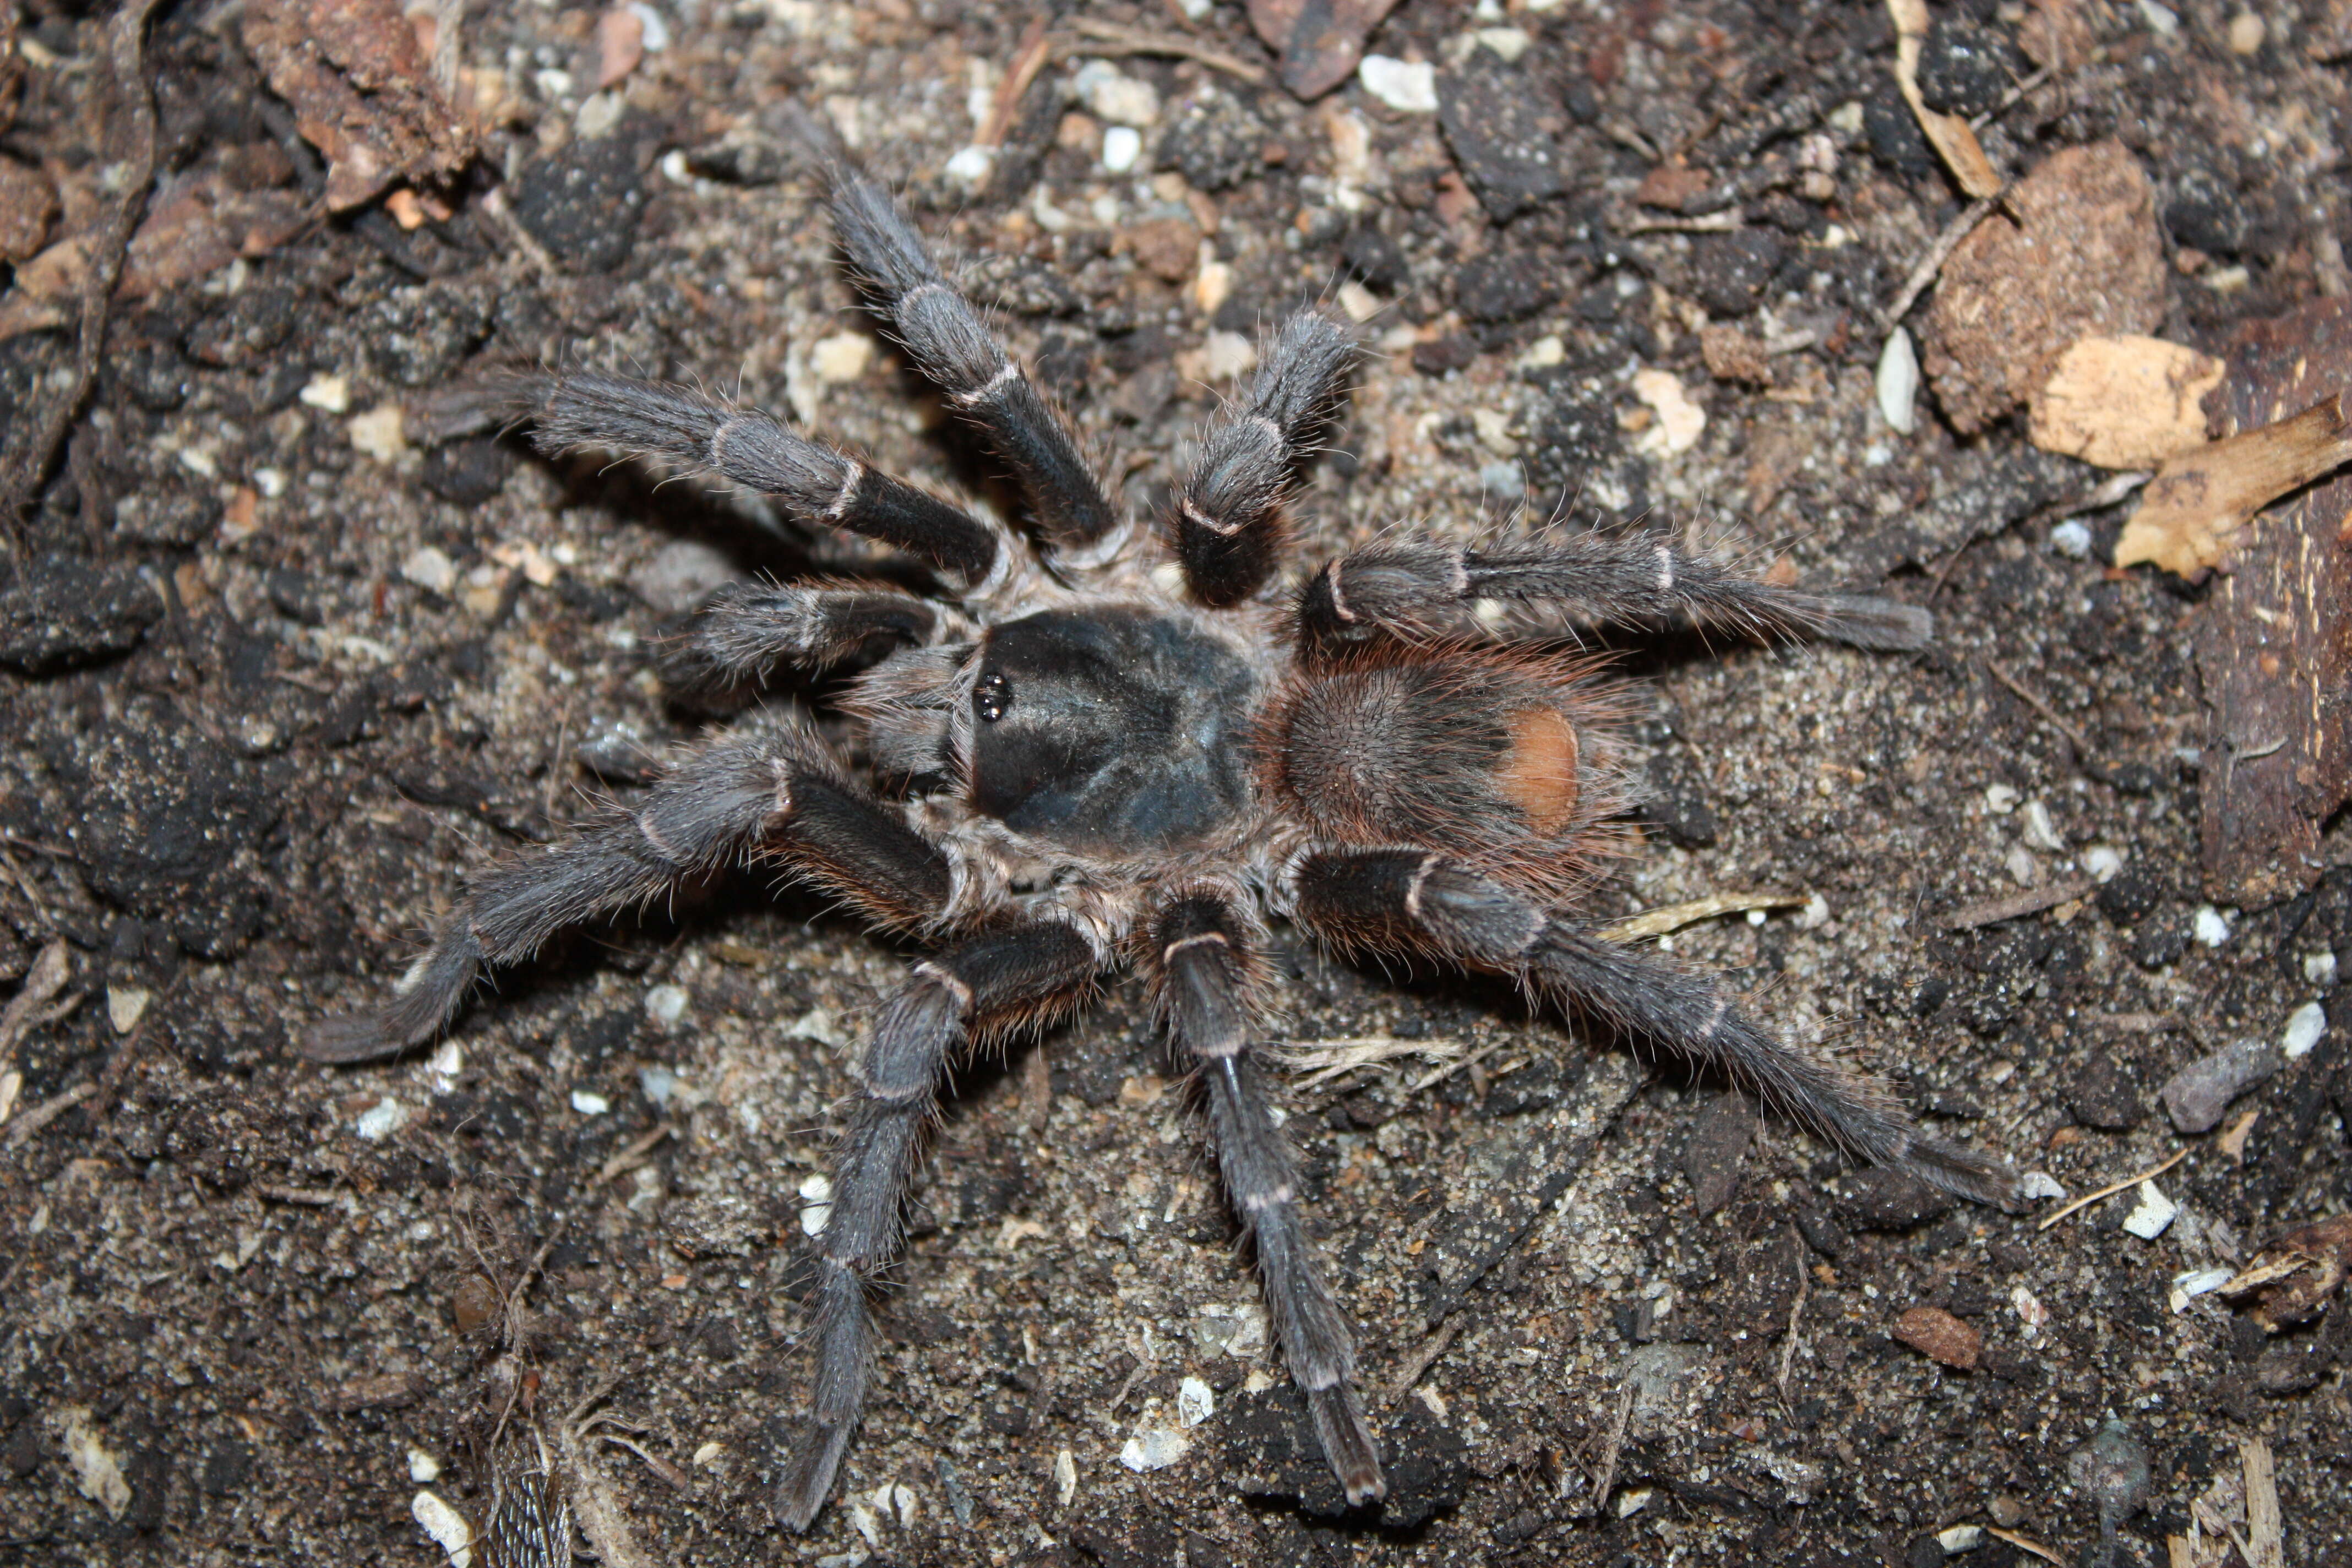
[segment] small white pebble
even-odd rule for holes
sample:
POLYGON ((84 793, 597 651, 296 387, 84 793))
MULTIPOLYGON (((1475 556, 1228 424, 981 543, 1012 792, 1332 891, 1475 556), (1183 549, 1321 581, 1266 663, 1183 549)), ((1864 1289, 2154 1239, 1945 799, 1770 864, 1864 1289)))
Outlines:
POLYGON ((1507 63, 1517 63, 1526 52, 1531 42, 1530 35, 1519 27, 1504 26, 1477 29, 1472 36, 1477 46, 1484 47, 1507 63))
POLYGON ((1752 927, 1760 927, 1765 924, 1768 917, 1767 910, 1760 908, 1746 910, 1745 917, 1747 923, 1752 927))
POLYGON ((2260 51, 2266 37, 2266 24, 2262 16, 2251 12, 2242 12, 2231 18, 2228 27, 2227 39, 2231 52, 2242 57, 2254 55, 2260 51))
POLYGON ((2007 815, 2014 810, 2021 797, 2017 790, 2006 784, 1995 784, 1985 789, 1984 799, 1988 809, 1997 815, 2007 815))
POLYGON ((798 1194, 804 1201, 799 1220, 804 1234, 814 1237, 822 1232, 830 1217, 834 1191, 829 1177, 821 1172, 806 1177, 798 1186, 798 1194))
POLYGON ((2212 905, 2201 905, 2196 910, 2192 918, 2193 933, 2199 943, 2209 948, 2217 948, 2229 941, 2231 931, 2229 921, 2212 905))
POLYGON ((1158 92, 1150 83, 1125 74, 1108 62, 1097 60, 1083 66, 1071 81, 1076 95, 1097 118, 1113 126, 1149 127, 1160 118, 1160 107, 1158 92))
POLYGON ((707 1468, 716 1461, 725 1451, 725 1446, 716 1441, 707 1441, 698 1447, 692 1457, 691 1463, 697 1468, 707 1468))
POLYGON ((807 1038, 838 1047, 847 1043, 834 1016, 828 1009, 817 1006, 784 1026, 783 1036, 787 1038, 807 1038))
POLYGON ((1350 321, 1360 324, 1370 321, 1383 309, 1382 301, 1360 282, 1351 279, 1342 283, 1338 292, 1338 299, 1342 310, 1350 321))
POLYGON ((942 170, 951 179, 966 186, 978 187, 986 182, 992 171, 995 156, 994 150, 975 144, 965 146, 949 158, 942 170))
POLYGON ((2032 853, 2022 844, 2011 846, 2004 858, 2004 867, 2011 878, 2023 889, 2039 886, 2042 879, 2042 868, 2032 853))
POLYGON ((297 396, 301 403, 331 414, 342 414, 349 410, 349 385, 345 377, 336 374, 319 374, 305 384, 297 396))
POLYGON ((666 49, 671 42, 671 36, 667 22, 655 8, 640 0, 636 0, 627 8, 636 16, 642 25, 641 45, 646 53, 657 53, 666 49))
POLYGON ((855 331, 832 334, 812 344, 810 364, 820 380, 830 384, 845 384, 863 379, 873 363, 876 341, 868 334, 855 331))
POLYGON ((2178 33, 2179 26, 2179 13, 2158 0, 2138 0, 2137 8, 2143 20, 2151 31, 2162 37, 2170 37, 2178 33))
POLYGON ((1190 1439, 1178 1431, 1154 1425, 1142 1426, 1123 1445, 1118 1457, 1122 1466, 1136 1472, 1150 1472, 1168 1468, 1181 1459, 1191 1447, 1190 1439))
POLYGON ((354 1127, 359 1136, 370 1141, 380 1141, 392 1135, 406 1123, 409 1114, 407 1109, 397 1100, 387 1097, 378 1101, 356 1119, 354 1127))
MULTIPOLYGON (((1195 308, 1203 315, 1213 317, 1231 296, 1234 275, 1230 263, 1208 256, 1198 264, 1190 289, 1195 308)), ((1349 303, 1348 289, 1354 289, 1363 295, 1360 286, 1351 282, 1342 285, 1339 292, 1342 308, 1349 311, 1352 319, 1355 307, 1349 303)), ((1211 249, 1204 242, 1202 248, 1205 255, 1211 249)), ((1378 310, 1377 301, 1373 301, 1373 309, 1378 310)))
POLYGON ((1654 411, 1656 418, 1635 438, 1635 449, 1649 456, 1673 456, 1696 447, 1706 425, 1706 413, 1672 373, 1654 368, 1636 371, 1630 381, 1634 395, 1654 411))
POLYGON ((1141 155, 1142 137, 1139 131, 1128 125, 1111 125, 1104 133, 1100 156, 1101 166, 1108 174, 1126 174, 1134 169, 1141 155))
POLYGON ((2082 858, 2083 869, 2096 881, 2103 884, 2111 880, 2121 872, 2124 863, 2123 856, 2113 847, 2105 846, 2095 846, 2085 851, 2082 858))
POLYGON ((571 1092, 570 1101, 573 1110, 580 1114, 592 1116, 606 1114, 610 1110, 610 1102, 606 1097, 588 1090, 575 1089, 571 1092))
POLYGON ((1950 1527, 1939 1532, 1936 1539, 1948 1555, 1964 1553, 1974 1550, 1982 1543, 1984 1537, 1982 1527, 1973 1524, 1962 1524, 1950 1527))
POLYGON ((2324 951, 2305 955, 2303 962, 2303 972, 2307 983, 2323 987, 2332 987, 2336 982, 2338 971, 2336 957, 2334 952, 2324 951))
POLYGON ((269 466, 253 469, 252 476, 256 489, 264 499, 275 500, 282 496, 288 486, 288 478, 282 470, 269 466))
POLYGON ((1553 367, 1566 363, 1565 343, 1559 334, 1553 333, 1537 339, 1515 363, 1515 368, 1524 371, 1553 367))
POLYGON ((666 984, 652 987, 646 994, 644 1004, 648 1016, 656 1022, 666 1026, 674 1026, 683 1018, 689 1004, 688 993, 682 986, 666 984))
POLYGON ((1074 1457, 1071 1450, 1064 1448, 1057 1452, 1054 1463, 1054 1475, 1058 1503, 1065 1508, 1070 1507, 1076 1494, 1077 1479, 1074 1457))
POLYGON ((427 545, 412 552, 403 562, 400 568, 401 575, 409 582, 437 594, 447 595, 456 584, 457 574, 454 563, 446 553, 436 547, 427 545))
POLYGON ((2021 1180, 2019 1189, 2020 1196, 2026 1201, 2046 1199, 2064 1200, 2068 1191, 2053 1177, 2043 1171, 2028 1172, 2021 1180))
POLYGON ((1188 1428, 1201 1425, 1215 1413, 1215 1401, 1213 1394, 1205 1382, 1195 1376, 1186 1376, 1180 1384, 1176 1403, 1178 1419, 1181 1426, 1188 1428))
POLYGON ((2192 1298, 2213 1292, 2232 1277, 2232 1270, 2221 1268, 2210 1268, 2187 1271, 2176 1276, 2171 1281, 2168 1295, 2169 1309, 2176 1314, 2186 1310, 2192 1298))
POLYGON ((419 1490, 412 1500, 412 1516, 427 1535, 442 1549, 454 1568, 470 1568, 472 1531, 463 1515, 431 1490, 419 1490))
POLYGON ((2281 1040, 2281 1048, 2288 1059, 2296 1059, 2310 1053, 2326 1033, 2328 1020, 2321 1003, 2314 1001, 2304 1005, 2289 1016, 2281 1040))
POLYGON ((407 448, 404 434, 404 413, 398 403, 385 403, 368 412, 355 416, 349 421, 347 428, 353 447, 378 462, 392 463, 407 448))
POLYGON ((427 1484, 437 1479, 442 1471, 442 1466, 436 1458, 419 1447, 411 1445, 407 1451, 407 1468, 411 1480, 420 1485, 427 1484))
POLYGON ((863 1500, 849 1500, 850 1523, 870 1546, 878 1547, 880 1542, 881 1522, 873 1510, 863 1500))
POLYGON ((2137 1186, 2138 1203, 2122 1225, 2125 1230, 2144 1239, 2156 1240, 2169 1226, 2178 1214, 2178 1206, 2157 1188, 2152 1180, 2142 1180, 2137 1186))
POLYGON ((2023 839, 2032 847, 2053 853, 2063 851, 2066 846, 2056 831, 2048 805, 2039 798, 2027 803, 2023 811, 2023 839))
POLYGON ((1920 374, 1918 363, 1908 330, 1898 325, 1887 338, 1876 368, 1875 389, 1878 410, 1889 428, 1905 436, 1916 430, 1916 398, 1920 374))
POLYGON ((137 1026, 148 1009, 152 994, 143 987, 108 987, 106 1003, 110 1023, 117 1035, 127 1035, 137 1026))
POLYGON ((1816 931, 1827 922, 1831 914, 1830 907, 1824 896, 1817 892, 1811 896, 1796 918, 1796 928, 1801 931, 1816 931))
POLYGON ((1248 336, 1235 331, 1220 331, 1209 333, 1202 345, 1202 361, 1205 380, 1213 381, 1230 380, 1247 374, 1255 368, 1257 358, 1256 345, 1248 336))
POLYGON ((1437 1420, 1444 1422, 1449 1418, 1449 1406, 1440 1392, 1433 1386, 1424 1384, 1415 1389, 1415 1395, 1437 1420))
POLYGON ((2049 537, 2050 547, 2062 556, 2077 561, 2086 560, 2092 552, 2094 542, 2090 529, 2080 521, 2071 519, 2061 522, 2053 529, 2049 537))
POLYGON ((1620 1520, 1629 1518, 1643 1510, 1652 1500, 1654 1489, 1646 1487, 1638 1487, 1621 1492, 1614 1505, 1616 1515, 1620 1520))
POLYGON ((1433 64, 1426 62, 1409 62, 1381 55, 1365 55, 1359 67, 1359 79, 1367 92, 1391 109, 1405 113, 1434 113, 1438 107, 1433 64))
POLYGON ((216 458, 209 452, 198 447, 181 447, 176 454, 177 460, 185 468, 201 478, 209 479, 218 478, 218 464, 216 458))
POLYGON ((2021 1323, 2030 1331, 2038 1331, 2048 1323, 2050 1316, 2048 1310, 2027 1286, 2020 1284, 2013 1287, 2011 1296, 2011 1305, 2021 1323))
POLYGON ((680 1081, 671 1070, 660 1067, 640 1068, 639 1080, 642 1092, 657 1110, 665 1109, 668 1101, 680 1087, 680 1081))

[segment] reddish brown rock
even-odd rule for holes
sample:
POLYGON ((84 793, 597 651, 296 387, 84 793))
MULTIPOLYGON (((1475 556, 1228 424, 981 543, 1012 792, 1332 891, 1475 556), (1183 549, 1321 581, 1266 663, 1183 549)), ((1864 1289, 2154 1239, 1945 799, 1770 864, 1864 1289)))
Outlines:
POLYGON ((1906 1310, 1898 1320, 1893 1333, 1899 1342, 1948 1366, 1970 1372, 1978 1366, 1982 1352, 1982 1337, 1976 1328, 1940 1308, 1920 1306, 1906 1310))

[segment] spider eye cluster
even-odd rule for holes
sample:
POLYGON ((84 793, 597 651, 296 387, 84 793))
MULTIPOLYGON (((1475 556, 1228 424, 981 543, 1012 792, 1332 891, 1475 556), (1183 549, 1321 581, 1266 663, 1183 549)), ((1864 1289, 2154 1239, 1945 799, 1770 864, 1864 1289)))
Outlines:
POLYGON ((976 712, 982 721, 993 723, 1003 719, 1010 707, 1012 699, 1010 682, 1002 671, 988 671, 982 676, 976 687, 973 700, 976 712))

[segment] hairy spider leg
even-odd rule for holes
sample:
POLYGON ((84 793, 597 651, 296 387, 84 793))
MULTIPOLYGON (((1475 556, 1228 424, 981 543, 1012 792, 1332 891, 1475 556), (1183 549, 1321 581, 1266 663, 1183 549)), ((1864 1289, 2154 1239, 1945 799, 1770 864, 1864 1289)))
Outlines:
POLYGON ((977 587, 1001 570, 1007 543, 999 530, 952 505, 840 451, 802 437, 762 411, 737 406, 688 387, 583 371, 523 378, 516 386, 515 405, 534 421, 533 444, 550 456, 585 446, 658 458, 690 467, 780 500, 795 521, 810 526, 836 526, 905 551, 936 568, 960 591, 977 587))
POLYGON ((869 1280, 897 1256, 907 1189, 950 1050, 993 1013, 1033 1017, 1040 1005, 1079 987, 1103 965, 1096 947, 1066 921, 1043 920, 978 937, 917 964, 908 979, 881 1007, 863 1058, 860 1090, 835 1152, 831 1208, 817 1239, 809 1340, 815 1354, 809 1429, 798 1439, 773 1501, 778 1519, 793 1531, 804 1531, 830 1497, 837 1468, 863 1406, 870 1353, 869 1280))
POLYGON ((1979 1202, 2005 1203, 2016 1197, 2015 1178, 2000 1164, 1922 1133, 1885 1089, 1826 1058, 1793 1047, 1759 1027, 1738 1010, 1713 977, 1694 973, 1601 939, 1591 925, 1565 918, 1433 852, 1397 849, 1308 854, 1293 872, 1292 891, 1299 919, 1337 943, 1391 952, 1430 952, 1464 965, 1509 975, 1532 993, 1562 1006, 1580 1006, 1626 1034, 1682 1056, 1748 1087, 1781 1113, 1864 1159, 1979 1202))
POLYGON ((1168 531, 1193 596, 1212 606, 1229 606, 1255 594, 1276 564, 1288 503, 1297 489, 1306 460, 1340 406, 1357 348, 1347 330, 1316 310, 1301 310, 1286 320, 1268 346, 1246 397, 1213 427, 1174 494, 1168 531))
POLYGON ((713 593, 671 657, 675 673, 697 680, 737 681, 763 679, 779 663, 818 668, 850 658, 881 637, 916 646, 930 642, 940 621, 934 606, 910 595, 880 585, 799 581, 782 585, 735 581, 713 593))
POLYGON ((1025 374, 988 331, 975 309, 938 270, 920 235, 880 184, 844 168, 836 174, 830 201, 836 236, 854 270, 919 370, 946 394, 950 405, 979 429, 989 447, 1010 469, 1048 539, 1064 549, 1095 544, 1112 533, 1118 520, 1064 423, 1025 374))
POLYGON ((1159 912, 1149 935, 1159 1000, 1175 1045, 1201 1069, 1224 1186, 1254 1247, 1265 1296, 1291 1374, 1306 1394, 1325 1456, 1352 1506, 1375 1501, 1386 1494, 1380 1451, 1354 1387, 1354 1342, 1351 1329, 1316 1265, 1298 1205, 1298 1180, 1287 1142, 1272 1117, 1250 1038, 1254 1022, 1251 928, 1233 904, 1217 896, 1180 897, 1159 912))
POLYGON ((1684 622, 1759 637, 1821 637, 1874 650, 1906 650, 1922 647, 1932 638, 1932 617, 1923 609, 1869 595, 1811 593, 1767 584, 1711 556, 1685 551, 1655 533, 1592 533, 1477 547, 1414 541, 1370 545, 1324 565, 1301 595, 1299 616, 1302 646, 1326 651, 1380 634, 1416 641, 1438 640, 1476 627, 1464 613, 1479 599, 1559 602, 1600 623, 1684 622))
POLYGON ((946 857, 856 785, 825 744, 794 720, 702 745, 665 776, 639 808, 604 812, 571 842, 499 868, 468 893, 401 983, 396 997, 380 1009, 323 1020, 302 1044, 305 1056, 322 1061, 354 1062, 392 1055, 434 1036, 451 1016, 483 965, 524 960, 562 928, 650 900, 686 879, 757 850, 842 898, 884 926, 912 929, 941 913, 953 895, 953 875, 946 857))

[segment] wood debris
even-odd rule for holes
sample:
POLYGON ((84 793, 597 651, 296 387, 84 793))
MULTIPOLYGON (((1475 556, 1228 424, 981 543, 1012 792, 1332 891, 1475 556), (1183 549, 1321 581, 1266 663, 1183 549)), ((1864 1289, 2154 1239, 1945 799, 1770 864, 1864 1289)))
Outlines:
POLYGON ((2339 393, 2294 415, 2242 435, 2180 452, 2165 461, 2117 541, 2115 564, 2125 567, 2147 561, 2192 581, 2227 562, 2242 531, 2263 506, 2352 460, 2352 428, 2348 428, 2345 396, 2339 393))
POLYGON ((299 132, 329 160, 325 204, 338 213, 362 205, 396 182, 441 183, 462 170, 476 152, 473 130, 433 83, 429 61, 398 0, 254 0, 242 12, 242 39, 267 74, 271 89, 294 108, 299 132))
POLYGON ((2224 369, 2221 362, 2190 348, 2146 335, 2082 337, 2063 353, 2031 403, 2031 437, 2037 447, 2111 469, 2151 468, 2207 441, 2207 419, 2201 401, 2221 384, 2224 369))
POLYGON ((1339 86, 1354 72, 1362 58, 1366 38, 1393 7, 1397 0, 1248 0, 1247 11, 1252 26, 1264 43, 1279 56, 1281 85, 1302 100, 1311 100, 1339 86))
POLYGON ((2220 1294, 2231 1299, 2255 1293, 2254 1320, 2267 1332, 2273 1333, 2311 1320, 2329 1305, 2352 1267, 2352 1215, 2340 1215, 2288 1231, 2263 1249, 2254 1264, 2219 1288, 2220 1294))
POLYGON ((1979 199, 1993 196, 2001 190, 2004 183, 1991 165, 1967 119, 1930 110, 1925 102, 1916 81, 1917 65, 1931 20, 1925 0, 1887 0, 1887 9, 1898 37, 1895 71, 1898 88, 1927 140, 1967 195, 1979 199))

